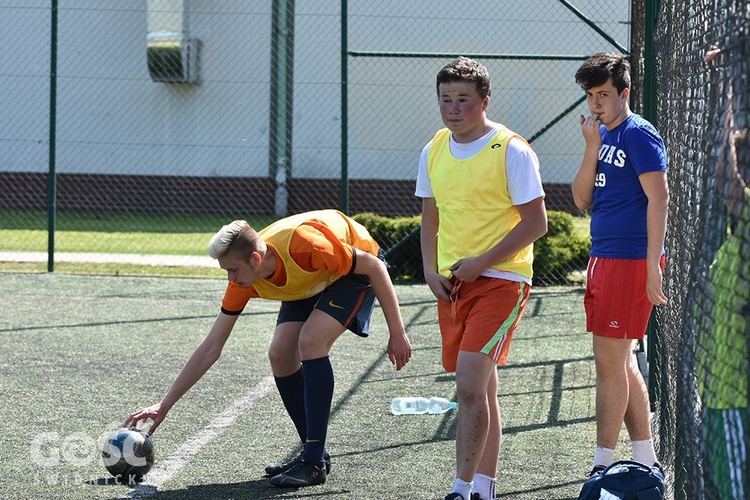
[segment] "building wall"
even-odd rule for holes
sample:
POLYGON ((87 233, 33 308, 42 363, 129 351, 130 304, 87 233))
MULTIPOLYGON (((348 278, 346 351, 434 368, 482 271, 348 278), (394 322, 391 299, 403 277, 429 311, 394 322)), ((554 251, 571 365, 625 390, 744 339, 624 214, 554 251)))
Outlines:
MULTIPOLYGON (((55 166, 57 173, 74 179, 93 178, 105 187, 120 176, 193 177, 199 185, 202 178, 255 179, 269 177, 269 117, 275 112, 270 97, 272 3, 240 0, 193 0, 188 2, 190 35, 202 41, 200 84, 167 84, 150 81, 146 60, 147 2, 131 0, 94 6, 89 2, 72 0, 60 3, 58 18, 55 166)), ((500 1, 495 11, 487 11, 487 3, 470 0, 457 13, 452 3, 431 1, 349 2, 348 38, 350 51, 468 54, 585 54, 614 48, 557 1, 531 0, 515 11, 500 1)), ((407 186, 415 179, 418 153, 441 125, 434 86, 435 73, 450 58, 348 57, 348 176, 351 180, 399 181, 407 186)), ((50 5, 44 0, 0 0, 0 28, 10 42, 0 54, 0 101, 5 119, 0 121, 0 178, 6 182, 48 172, 50 161, 50 5)), ((340 0, 319 0, 315 2, 297 2, 295 14, 291 177, 298 180, 339 179, 342 173, 341 48, 340 0)), ((571 79, 580 61, 487 60, 482 59, 493 75, 493 93, 489 116, 529 138, 582 95, 571 79)), ((581 106, 532 143, 540 159, 543 182, 550 185, 569 184, 578 166, 582 144, 576 116, 586 110, 581 106)), ((585 0, 576 5, 628 47, 628 3, 585 0)), ((155 185, 144 180, 142 190, 155 185)))

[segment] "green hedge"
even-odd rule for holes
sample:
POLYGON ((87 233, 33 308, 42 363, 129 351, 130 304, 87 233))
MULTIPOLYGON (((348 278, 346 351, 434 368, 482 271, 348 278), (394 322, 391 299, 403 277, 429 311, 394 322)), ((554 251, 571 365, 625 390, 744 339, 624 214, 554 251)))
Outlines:
POLYGON ((588 260, 590 245, 589 239, 578 234, 575 230, 574 220, 572 215, 566 212, 554 211, 548 211, 548 233, 534 244, 534 285, 555 285, 568 284, 572 281, 575 281, 571 275, 578 271, 585 271, 588 260))
POLYGON ((393 280, 400 282, 424 282, 424 276, 422 266, 419 230, 421 223, 421 216, 390 218, 370 213, 362 213, 351 216, 352 218, 367 228, 369 232, 387 254, 387 259, 389 271, 393 280))
MULTIPOLYGON (((589 239, 576 233, 573 215, 565 212, 548 211, 548 233, 534 244, 534 284, 539 285, 552 285, 569 284, 575 281, 574 274, 585 270, 590 246, 589 239)), ((352 215, 353 219, 365 226, 375 239, 387 253, 388 259, 389 271, 395 282, 424 282, 422 267, 419 229, 421 220, 419 216, 395 218, 390 218, 369 213, 352 215)))

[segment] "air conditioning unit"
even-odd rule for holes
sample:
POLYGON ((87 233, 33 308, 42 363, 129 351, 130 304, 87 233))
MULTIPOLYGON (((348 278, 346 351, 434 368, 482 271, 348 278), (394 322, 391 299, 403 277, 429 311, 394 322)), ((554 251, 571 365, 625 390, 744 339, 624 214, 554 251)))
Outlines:
POLYGON ((153 81, 168 83, 197 83, 199 79, 201 41, 190 36, 189 23, 189 0, 148 0, 148 15, 147 56, 149 73, 153 81))
POLYGON ((147 52, 148 68, 151 78, 154 82, 173 83, 195 83, 199 82, 200 40, 187 37, 183 33, 157 32, 148 34, 147 41, 147 52))

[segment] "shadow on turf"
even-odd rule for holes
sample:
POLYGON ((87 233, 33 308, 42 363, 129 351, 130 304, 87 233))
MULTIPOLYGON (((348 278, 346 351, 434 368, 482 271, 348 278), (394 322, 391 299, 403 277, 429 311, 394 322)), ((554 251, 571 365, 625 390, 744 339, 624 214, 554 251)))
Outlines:
MULTIPOLYGON (((35 326, 5 329, 0 329, 0 333, 9 332, 33 331, 37 330, 42 331, 47 331, 54 328, 69 328, 74 329, 101 326, 136 324, 153 323, 164 323, 172 321, 176 322, 209 319, 213 319, 217 315, 195 315, 193 316, 163 317, 148 319, 120 320, 110 320, 98 322, 67 324, 50 324, 35 326)), ((263 311, 259 312, 243 313, 243 316, 253 316, 277 314, 275 311, 263 311)))
POLYGON ((151 496, 154 500, 211 499, 211 500, 230 499, 288 498, 309 498, 342 496, 340 498, 351 498, 351 490, 342 489, 333 490, 323 486, 300 488, 277 488, 270 485, 267 479, 223 484, 194 485, 182 489, 158 492, 151 496))
MULTIPOLYGON (((182 489, 166 491, 159 491, 147 484, 131 484, 132 492, 119 498, 151 498, 155 500, 190 499, 210 499, 215 500, 228 499, 287 498, 303 498, 334 497, 340 495, 344 498, 350 498, 351 490, 344 489, 334 490, 315 487, 309 488, 276 488, 270 485, 267 479, 259 479, 245 482, 199 485, 189 486, 182 489)), ((574 499, 576 496, 564 497, 553 496, 557 490, 578 484, 583 485, 584 479, 578 481, 572 481, 535 488, 497 494, 497 498, 530 498, 538 494, 540 498, 574 499)), ((113 486, 118 485, 109 478, 100 478, 95 482, 88 480, 87 484, 97 486, 113 486)))
POLYGON ((511 492, 497 493, 495 498, 554 498, 558 500, 576 499, 577 495, 564 497, 554 496, 556 490, 574 485, 578 485, 583 486, 585 480, 581 479, 580 481, 570 481, 566 483, 561 483, 542 487, 511 492))
POLYGON ((316 488, 278 488, 271 486, 267 479, 261 479, 235 483, 230 483, 195 485, 176 490, 158 491, 154 486, 141 482, 125 483, 119 482, 112 477, 103 477, 98 479, 86 481, 87 485, 100 487, 123 486, 129 486, 132 490, 119 498, 151 498, 155 500, 166 499, 249 499, 268 498, 310 498, 343 495, 349 496, 352 491, 344 489, 336 490, 316 488))

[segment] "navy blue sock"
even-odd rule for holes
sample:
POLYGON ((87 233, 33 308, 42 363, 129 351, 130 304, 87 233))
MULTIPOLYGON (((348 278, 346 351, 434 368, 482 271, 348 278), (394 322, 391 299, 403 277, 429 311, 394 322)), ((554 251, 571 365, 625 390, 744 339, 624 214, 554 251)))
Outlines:
POLYGON ((303 444, 306 442, 306 428, 307 424, 306 417, 304 395, 305 388, 303 371, 301 367, 297 372, 289 376, 283 377, 274 377, 279 394, 286 409, 299 435, 300 439, 303 444))
POLYGON ((302 361, 302 369, 306 382, 304 388, 304 394, 307 422, 307 438, 302 459, 322 466, 324 460, 325 446, 334 386, 334 377, 332 367, 328 357, 302 361))

